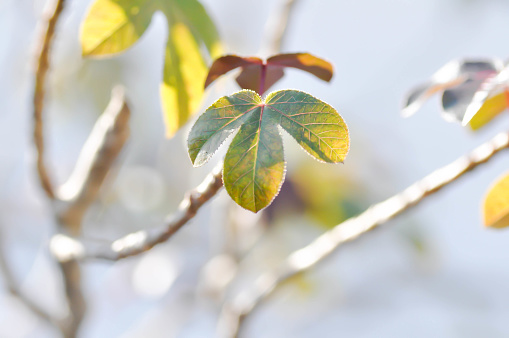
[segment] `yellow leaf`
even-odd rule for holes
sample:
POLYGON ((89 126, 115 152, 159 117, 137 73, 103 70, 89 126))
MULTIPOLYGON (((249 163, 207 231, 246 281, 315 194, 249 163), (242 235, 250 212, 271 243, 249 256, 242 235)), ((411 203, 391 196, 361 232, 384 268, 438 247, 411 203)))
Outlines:
POLYGON ((484 219, 484 225, 488 227, 499 228, 509 227, 509 173, 506 173, 501 179, 497 180, 495 184, 491 186, 485 198, 483 207, 484 219))
POLYGON ((174 135, 178 129, 184 125, 192 114, 197 111, 200 104, 203 91, 203 86, 207 73, 207 69, 196 42, 186 25, 177 22, 172 25, 166 48, 166 52, 163 81, 161 88, 161 95, 163 106, 164 116, 167 128, 167 136, 170 137, 174 135))
POLYGON ((162 11, 167 18, 169 29, 169 35, 165 51, 163 80, 160 89, 163 112, 168 137, 173 136, 179 128, 183 126, 199 106, 203 93, 207 70, 205 59, 207 51, 210 57, 214 57, 222 51, 216 28, 204 8, 198 0, 96 0, 91 7, 88 14, 81 27, 81 43, 84 56, 103 57, 122 52, 133 45, 147 29, 155 12, 162 11))
POLYGON ((504 111, 507 107, 507 103, 505 91, 491 97, 487 99, 483 105, 475 115, 469 123, 472 130, 477 130, 481 128, 488 123, 499 114, 504 111))
POLYGON ((154 5, 154 0, 134 0, 130 1, 112 0, 97 0, 92 5, 85 20, 82 25, 80 35, 83 56, 104 56, 122 52, 133 45, 141 36, 150 24, 153 14, 157 9, 154 5))

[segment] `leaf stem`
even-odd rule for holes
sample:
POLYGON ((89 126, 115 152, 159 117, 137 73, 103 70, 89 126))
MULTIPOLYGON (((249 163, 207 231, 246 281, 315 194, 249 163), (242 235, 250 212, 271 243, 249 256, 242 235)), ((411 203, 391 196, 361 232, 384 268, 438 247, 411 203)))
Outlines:
POLYGON ((341 245, 356 239, 416 205, 426 198, 473 169, 486 162, 502 150, 509 148, 509 132, 504 132, 497 135, 492 139, 449 164, 437 170, 413 184, 406 189, 382 202, 373 205, 359 215, 347 220, 320 236, 307 246, 293 252, 275 269, 265 272, 252 284, 240 292, 223 306, 218 327, 219 337, 238 337, 241 327, 247 317, 283 282, 299 273, 306 271, 314 267, 338 249, 341 245))
POLYGON ((261 73, 260 80, 259 93, 257 93, 261 96, 263 96, 265 89, 266 74, 267 70, 267 65, 265 60, 263 60, 263 62, 261 66, 261 73))

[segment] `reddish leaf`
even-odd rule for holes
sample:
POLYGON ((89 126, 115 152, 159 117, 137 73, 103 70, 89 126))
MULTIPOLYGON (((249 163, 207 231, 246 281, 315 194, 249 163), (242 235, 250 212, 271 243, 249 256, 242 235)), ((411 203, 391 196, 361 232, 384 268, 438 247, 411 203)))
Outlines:
POLYGON ((270 57, 266 62, 256 57, 242 57, 235 55, 226 55, 216 60, 211 67, 205 83, 205 88, 220 76, 232 70, 240 67, 242 70, 236 79, 237 83, 244 89, 250 89, 262 94, 283 77, 284 73, 283 68, 290 67, 300 69, 310 73, 323 80, 328 82, 332 78, 333 72, 332 66, 329 62, 307 53, 293 53, 289 54, 280 54, 270 57), (265 68, 265 82, 261 87, 261 75, 265 68))
POLYGON ((261 95, 274 84, 284 76, 284 72, 282 67, 272 67, 266 64, 266 73, 265 80, 262 93, 260 93, 260 86, 262 69, 262 65, 250 65, 243 68, 243 69, 236 79, 237 82, 242 89, 249 89, 259 93, 261 95))
POLYGON ((310 73, 323 80, 329 82, 333 75, 333 69, 332 64, 322 59, 312 55, 308 53, 292 53, 290 54, 280 54, 270 57, 267 61, 267 65, 271 66, 290 67, 300 69, 310 73))
POLYGON ((256 57, 242 57, 235 55, 226 55, 215 60, 210 69, 204 86, 206 88, 214 81, 219 77, 236 68, 241 67, 245 67, 251 65, 259 65, 264 64, 262 60, 256 57))

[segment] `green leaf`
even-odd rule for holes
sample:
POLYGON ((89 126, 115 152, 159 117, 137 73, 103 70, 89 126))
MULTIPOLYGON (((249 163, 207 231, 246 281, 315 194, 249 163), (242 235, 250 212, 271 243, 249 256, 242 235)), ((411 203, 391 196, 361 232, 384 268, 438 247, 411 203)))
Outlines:
POLYGON ((277 126, 287 131, 311 156, 318 160, 330 163, 340 163, 345 159, 349 148, 349 138, 347 126, 342 118, 332 106, 306 93, 295 90, 284 90, 271 93, 263 100, 256 92, 244 90, 237 93, 221 98, 205 111, 192 128, 188 140, 188 149, 193 165, 198 166, 206 162, 230 134, 239 129, 230 146, 225 157, 223 177, 225 188, 234 201, 246 209, 257 212, 269 205, 278 193, 284 178, 285 168, 282 139, 277 126))
POLYGON ((96 0, 91 7, 88 14, 81 27, 81 40, 83 55, 90 57, 101 57, 110 56, 124 51, 138 41, 149 25, 155 12, 160 10, 166 15, 169 27, 169 34, 165 51, 163 80, 161 86, 161 99, 168 136, 172 136, 189 118, 198 109, 203 93, 203 86, 207 73, 205 56, 201 49, 201 44, 206 47, 210 56, 215 57, 221 53, 221 48, 217 31, 202 5, 196 0, 96 0))

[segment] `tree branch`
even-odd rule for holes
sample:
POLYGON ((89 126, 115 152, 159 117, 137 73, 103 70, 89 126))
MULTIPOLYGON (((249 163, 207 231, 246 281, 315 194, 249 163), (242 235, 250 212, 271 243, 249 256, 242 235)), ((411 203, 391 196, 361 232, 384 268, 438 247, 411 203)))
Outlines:
POLYGON ((181 203, 176 213, 168 217, 164 225, 157 228, 135 232, 122 237, 108 245, 89 243, 85 243, 67 236, 61 235, 55 236, 50 243, 50 249, 59 261, 63 262, 74 259, 78 260, 97 259, 102 259, 115 261, 147 251, 156 245, 165 242, 171 237, 190 220, 194 217, 200 208, 214 196, 223 187, 222 176, 222 163, 219 163, 197 188, 187 193, 181 203))
POLYGON ((59 222, 64 224, 67 230, 74 235, 79 234, 84 214, 96 199, 101 187, 113 164, 120 153, 130 134, 129 125, 130 110, 125 101, 124 89, 119 86, 113 89, 110 103, 104 112, 98 119, 82 149, 74 170, 67 182, 58 189, 56 196, 64 202, 58 213, 59 222))
POLYGON ((245 318, 255 310, 265 298, 271 294, 282 282, 295 275, 314 267, 344 243, 354 240, 363 234, 375 228, 409 209, 424 199, 478 166, 488 161, 497 153, 504 149, 509 148, 509 133, 501 133, 464 156, 418 181, 399 193, 380 203, 373 205, 361 214, 342 223, 322 235, 305 247, 292 253, 275 269, 261 275, 255 283, 239 294, 232 300, 224 305, 220 318, 218 330, 221 337, 237 337, 245 318))
POLYGON ((34 126, 33 135, 37 153, 37 170, 41 185, 47 196, 52 200, 55 198, 53 186, 46 167, 44 158, 45 154, 44 137, 43 112, 44 104, 46 75, 49 68, 49 54, 52 44, 56 26, 59 18, 64 8, 65 0, 55 0, 53 13, 50 17, 47 13, 43 16, 42 33, 37 50, 37 62, 35 74, 35 85, 33 97, 33 106, 34 126))

